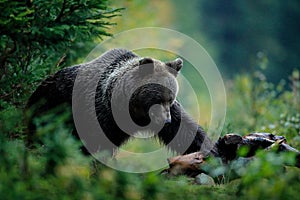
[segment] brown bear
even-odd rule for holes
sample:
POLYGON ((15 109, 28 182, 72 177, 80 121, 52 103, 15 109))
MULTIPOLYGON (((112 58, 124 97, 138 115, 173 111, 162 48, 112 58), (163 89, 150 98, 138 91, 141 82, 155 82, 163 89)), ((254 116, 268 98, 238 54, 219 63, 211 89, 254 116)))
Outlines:
POLYGON ((60 105, 64 105, 63 109, 72 109, 73 118, 70 119, 75 126, 76 134, 84 143, 88 153, 94 153, 103 150, 113 150, 121 145, 130 138, 130 136, 138 131, 144 131, 149 130, 154 132, 157 138, 174 151, 183 154, 199 151, 204 142, 206 146, 205 151, 210 152, 212 145, 202 128, 187 114, 176 99, 178 88, 176 77, 184 62, 179 58, 173 61, 165 62, 151 58, 144 58, 137 55, 131 51, 124 49, 112 49, 94 60, 90 62, 63 69, 43 81, 29 99, 27 108, 32 110, 29 125, 29 143, 33 142, 35 137, 35 126, 32 119, 39 117, 45 113, 60 105))

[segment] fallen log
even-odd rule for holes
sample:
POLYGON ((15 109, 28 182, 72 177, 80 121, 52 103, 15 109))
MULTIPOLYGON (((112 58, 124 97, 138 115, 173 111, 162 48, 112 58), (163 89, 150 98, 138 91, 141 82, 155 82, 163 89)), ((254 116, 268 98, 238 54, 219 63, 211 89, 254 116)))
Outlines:
MULTIPOLYGON (((295 166, 300 168, 300 152, 296 149, 287 144, 286 138, 283 136, 277 136, 273 134, 267 133, 252 133, 245 136, 241 136, 237 134, 227 134, 224 136, 219 138, 215 145, 215 149, 217 150, 217 155, 214 155, 221 160, 219 165, 229 165, 232 161, 241 160, 245 163, 252 160, 255 155, 256 151, 260 149, 268 150, 276 148, 276 152, 294 152, 296 156, 296 162, 295 166), (247 147, 248 151, 242 158, 238 156, 238 150, 243 147, 247 147)), ((209 158, 200 152, 196 152, 190 154, 173 157, 168 159, 169 168, 162 171, 161 173, 173 176, 182 175, 186 175, 192 177, 194 177, 201 173, 206 173, 204 168, 206 161, 209 158)))
POLYGON ((162 171, 162 174, 165 174, 173 176, 182 175, 188 175, 186 176, 194 177, 203 172, 200 166, 205 163, 205 156, 200 152, 196 152, 190 154, 173 157, 168 159, 169 168, 162 171))

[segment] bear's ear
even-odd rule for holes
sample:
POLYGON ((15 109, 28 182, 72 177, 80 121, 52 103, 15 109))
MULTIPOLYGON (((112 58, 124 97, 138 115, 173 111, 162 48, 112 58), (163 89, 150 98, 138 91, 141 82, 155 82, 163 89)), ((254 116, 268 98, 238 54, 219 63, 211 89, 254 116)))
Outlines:
POLYGON ((179 72, 183 65, 183 60, 180 58, 178 58, 173 61, 166 62, 166 65, 170 67, 171 68, 170 72, 176 75, 177 75, 177 72, 179 72))
POLYGON ((154 72, 154 63, 153 59, 149 58, 141 58, 143 59, 139 60, 139 71, 140 75, 146 75, 150 74, 154 72))
POLYGON ((154 63, 153 59, 149 58, 145 57, 147 58, 141 58, 143 59, 139 60, 139 65, 151 64, 152 63, 153 64, 154 63))

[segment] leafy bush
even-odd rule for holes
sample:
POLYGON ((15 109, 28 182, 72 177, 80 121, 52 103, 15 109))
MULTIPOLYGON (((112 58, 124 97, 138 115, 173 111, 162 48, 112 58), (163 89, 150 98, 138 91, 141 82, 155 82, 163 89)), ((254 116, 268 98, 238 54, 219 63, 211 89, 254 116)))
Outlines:
POLYGON ((31 93, 35 82, 45 77, 45 75, 55 72, 60 67, 65 66, 64 63, 70 64, 70 57, 79 55, 78 52, 82 52, 85 48, 75 46, 81 44, 85 41, 85 47, 90 47, 87 42, 92 41, 96 38, 110 35, 106 30, 108 26, 114 25, 108 20, 119 14, 119 9, 112 9, 108 7, 106 0, 99 1, 95 0, 87 1, 73 1, 60 0, 50 1, 46 3, 41 0, 30 1, 0 0, 0 6, 3 10, 0 14, 0 27, 1 31, 0 42, 0 69, 1 99, 6 100, 18 106, 23 105, 29 93, 31 93), (74 47, 79 51, 69 51, 74 47))

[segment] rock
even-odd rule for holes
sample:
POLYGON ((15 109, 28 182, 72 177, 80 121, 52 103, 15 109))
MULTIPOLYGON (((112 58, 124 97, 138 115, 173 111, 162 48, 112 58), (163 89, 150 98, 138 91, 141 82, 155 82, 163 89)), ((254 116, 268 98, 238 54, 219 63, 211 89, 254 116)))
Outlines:
POLYGON ((203 185, 211 185, 211 186, 215 185, 215 183, 212 177, 210 177, 210 176, 203 173, 199 174, 199 175, 195 177, 195 180, 196 184, 203 185))

